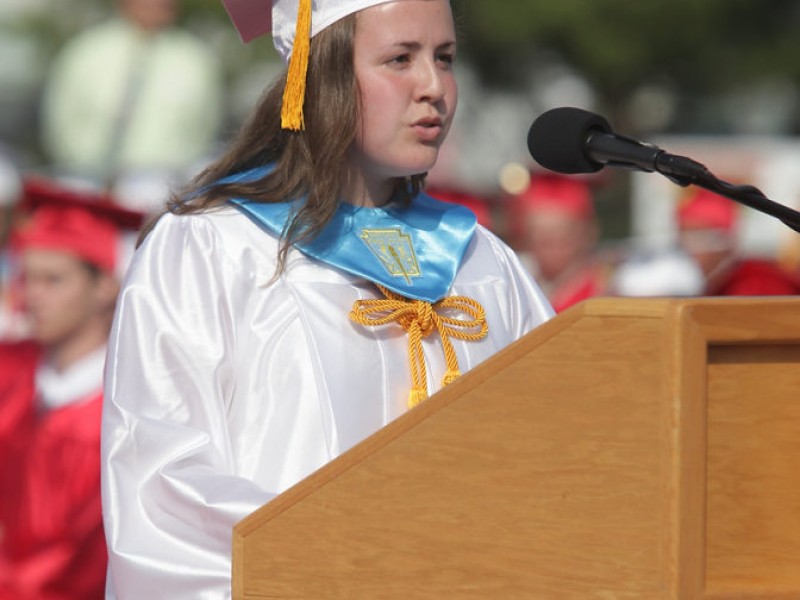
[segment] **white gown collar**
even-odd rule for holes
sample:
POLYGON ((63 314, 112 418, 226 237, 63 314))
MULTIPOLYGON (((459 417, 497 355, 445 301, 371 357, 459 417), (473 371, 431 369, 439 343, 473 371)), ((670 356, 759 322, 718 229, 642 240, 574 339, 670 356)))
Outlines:
POLYGON ((61 373, 51 364, 47 362, 41 362, 36 370, 35 381, 40 403, 45 409, 54 410, 84 399, 91 394, 98 393, 102 390, 106 347, 103 346, 84 357, 61 373))

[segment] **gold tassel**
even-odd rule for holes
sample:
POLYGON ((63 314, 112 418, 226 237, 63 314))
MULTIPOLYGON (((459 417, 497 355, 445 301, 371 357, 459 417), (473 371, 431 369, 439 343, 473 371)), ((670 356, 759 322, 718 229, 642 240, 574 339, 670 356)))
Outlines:
POLYGON ((416 389, 412 389, 409 395, 407 403, 407 408, 413 408, 418 405, 422 402, 427 399, 428 395, 426 390, 416 389))
POLYGON ((296 131, 304 129, 303 107, 305 95, 310 44, 311 24, 311 0, 299 0, 297 21, 291 58, 289 64, 286 84, 282 101, 281 120, 281 128, 296 131))

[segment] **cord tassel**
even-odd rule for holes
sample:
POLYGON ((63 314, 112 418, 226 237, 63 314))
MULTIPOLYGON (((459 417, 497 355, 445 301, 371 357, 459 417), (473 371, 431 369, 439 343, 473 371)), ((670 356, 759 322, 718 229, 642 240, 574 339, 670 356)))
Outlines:
POLYGON ((311 22, 311 0, 299 0, 297 22, 292 50, 282 102, 281 113, 281 128, 296 131, 303 130, 305 126, 303 113, 310 46, 311 22))

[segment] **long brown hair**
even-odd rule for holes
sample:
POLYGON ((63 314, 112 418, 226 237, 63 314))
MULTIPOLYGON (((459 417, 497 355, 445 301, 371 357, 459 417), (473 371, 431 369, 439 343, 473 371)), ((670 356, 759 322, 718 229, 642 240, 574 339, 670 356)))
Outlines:
MULTIPOLYGON (((289 246, 315 238, 335 214, 345 182, 348 153, 355 139, 360 112, 360 91, 354 70, 353 51, 356 17, 349 15, 323 30, 313 38, 311 43, 304 110, 305 130, 287 131, 280 128, 280 115, 286 72, 276 79, 267 90, 254 111, 223 155, 207 168, 180 195, 176 195, 168 202, 167 211, 180 215, 202 212, 224 205, 229 198, 246 198, 255 202, 274 203, 306 197, 305 202, 283 232, 277 272, 282 271, 289 246), (257 180, 221 184, 217 182, 223 177, 268 164, 273 166, 269 173, 257 180)), ((425 173, 395 181, 393 201, 408 202, 423 186, 425 173)))

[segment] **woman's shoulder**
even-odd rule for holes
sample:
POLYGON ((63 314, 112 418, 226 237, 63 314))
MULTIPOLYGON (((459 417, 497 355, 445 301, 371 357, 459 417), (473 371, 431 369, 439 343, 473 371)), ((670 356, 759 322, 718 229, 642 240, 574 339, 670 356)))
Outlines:
POLYGON ((165 252, 178 252, 182 255, 198 252, 213 257, 226 257, 238 265, 244 260, 263 260, 268 257, 273 260, 277 256, 279 240, 275 236, 262 228, 233 206, 227 205, 214 209, 196 213, 179 215, 168 212, 161 216, 142 244, 141 250, 165 252))
POLYGON ((482 255, 490 255, 496 260, 503 262, 517 258, 515 251, 498 235, 483 225, 479 224, 475 227, 475 231, 471 245, 474 251, 482 255))
POLYGON ((200 236, 204 235, 236 239, 250 239, 254 237, 261 238, 266 235, 274 237, 261 228, 234 206, 230 204, 194 213, 178 214, 167 212, 162 215, 153 229, 153 233, 159 232, 163 235, 172 236, 200 236))

